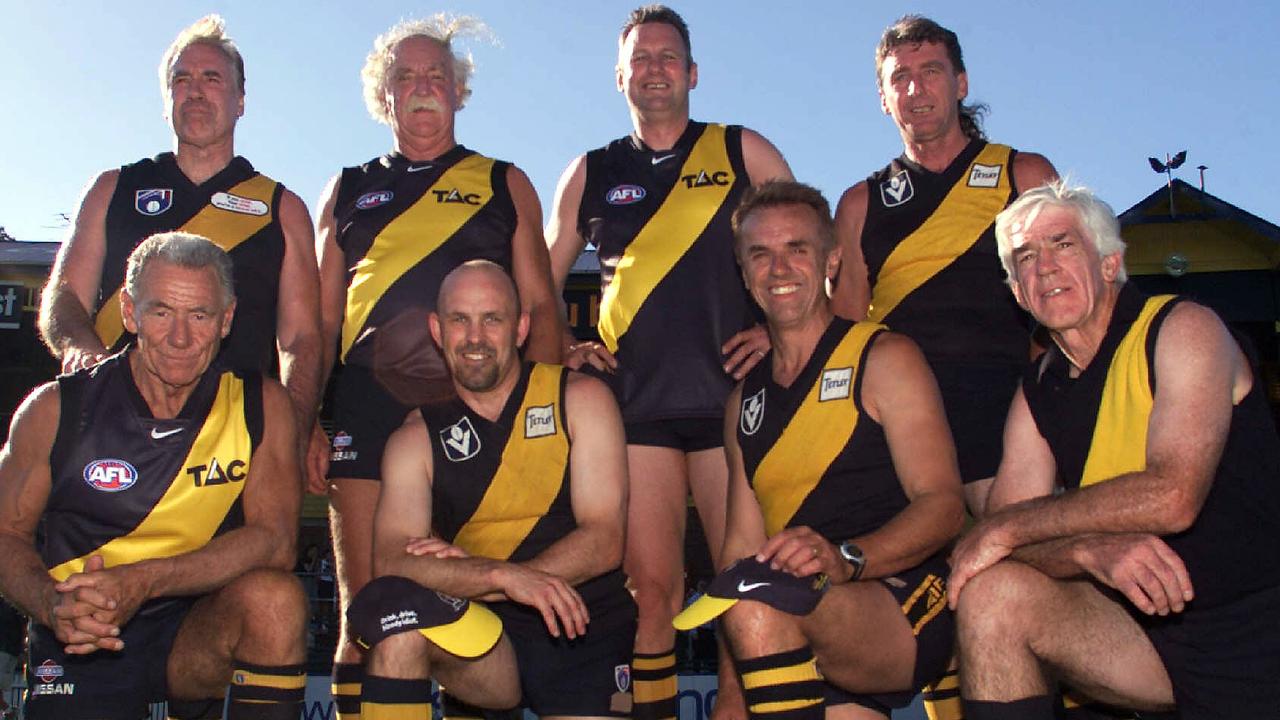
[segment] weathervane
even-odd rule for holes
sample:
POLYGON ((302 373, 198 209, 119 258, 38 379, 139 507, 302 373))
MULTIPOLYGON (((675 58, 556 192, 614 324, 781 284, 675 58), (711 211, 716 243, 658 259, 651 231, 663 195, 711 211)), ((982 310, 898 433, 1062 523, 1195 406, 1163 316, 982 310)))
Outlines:
POLYGON ((1149 157, 1148 160, 1153 171, 1166 174, 1169 197, 1170 209, 1170 218, 1175 216, 1174 200, 1172 182, 1172 171, 1178 168, 1185 162, 1188 151, 1184 150, 1179 152, 1171 158, 1167 152, 1164 163, 1154 157, 1149 157))

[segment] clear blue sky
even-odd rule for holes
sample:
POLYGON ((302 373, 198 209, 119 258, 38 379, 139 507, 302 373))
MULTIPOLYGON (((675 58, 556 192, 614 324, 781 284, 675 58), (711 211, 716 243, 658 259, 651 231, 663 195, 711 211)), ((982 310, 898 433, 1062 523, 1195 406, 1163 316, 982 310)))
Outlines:
MULTIPOLYGON (((1159 187, 1162 179, 1149 169, 1145 158, 1188 148, 1190 158, 1178 176, 1196 185, 1196 165, 1208 164, 1208 191, 1273 222, 1280 221, 1274 135, 1280 110, 1279 3, 1226 1, 1025 3, 1021 2, 738 2, 702 0, 675 4, 690 23, 702 83, 691 98, 694 118, 742 123, 767 135, 784 152, 798 178, 819 186, 833 202, 843 189, 901 152, 900 140, 875 95, 872 53, 881 29, 906 11, 924 12, 960 33, 969 70, 971 97, 992 106, 986 126, 993 139, 1046 154, 1060 170, 1095 188, 1120 212, 1159 187)), ((629 131, 629 118, 613 79, 616 33, 632 2, 545 0, 436 5, 402 2, 320 4, 263 0, 206 3, 36 2, 0 1, 0 62, 4 103, 0 118, 0 225, 22 240, 58 240, 66 233, 58 213, 74 213, 84 183, 98 171, 172 148, 163 118, 155 66, 178 30, 210 10, 223 14, 247 61, 247 108, 237 132, 237 151, 313 205, 326 180, 342 166, 357 164, 390 149, 390 132, 365 114, 358 73, 374 37, 398 20, 440 10, 477 14, 491 26, 502 45, 471 44, 477 64, 473 98, 458 119, 459 139, 470 147, 524 167, 548 208, 558 175, 571 157, 629 131)))

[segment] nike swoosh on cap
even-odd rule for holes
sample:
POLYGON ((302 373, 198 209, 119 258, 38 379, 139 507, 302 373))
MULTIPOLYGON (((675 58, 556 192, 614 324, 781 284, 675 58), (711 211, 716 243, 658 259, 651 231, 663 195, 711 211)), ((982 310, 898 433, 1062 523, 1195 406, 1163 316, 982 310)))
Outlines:
POLYGON ((739 581, 737 588, 738 592, 742 592, 744 593, 762 587, 768 586, 772 583, 766 582, 747 583, 744 581, 739 581))

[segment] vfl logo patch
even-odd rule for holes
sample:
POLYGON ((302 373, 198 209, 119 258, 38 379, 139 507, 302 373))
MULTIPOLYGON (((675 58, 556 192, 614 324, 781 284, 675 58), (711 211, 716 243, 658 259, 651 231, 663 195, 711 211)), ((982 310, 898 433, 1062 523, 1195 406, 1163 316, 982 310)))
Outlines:
POLYGON ((117 459, 98 459, 86 465, 83 471, 83 478, 87 484, 97 490, 111 493, 123 491, 134 485, 138 478, 137 470, 128 462, 117 459))
POLYGON ((631 677, 630 666, 626 664, 614 666, 614 674, 615 684, 619 692, 624 693, 629 690, 631 683, 631 677))
POLYGON ((994 188, 998 186, 999 181, 1002 170, 1002 165, 985 165, 976 163, 972 166, 967 183, 968 186, 973 187, 994 188))
POLYGON ((623 184, 610 189, 606 194, 606 202, 616 206, 629 205, 643 200, 646 195, 646 191, 642 186, 629 184, 623 184))
POLYGON ((762 387, 758 392, 742 401, 740 416, 740 430, 745 435, 754 435, 760 428, 762 424, 764 403, 765 403, 765 388, 762 387))
POLYGON ((266 202, 257 199, 247 198, 224 192, 217 192, 211 198, 209 203, 221 209, 236 213, 257 216, 264 216, 270 211, 266 202))
POLYGON ((52 682, 58 678, 63 676, 64 670, 62 666, 50 659, 44 661, 35 669, 34 674, 41 682, 46 683, 52 682))
POLYGON ((155 216, 163 213, 171 207, 172 202, 173 190, 169 189, 151 188, 153 189, 143 189, 135 191, 135 208, 139 213, 149 216, 155 216))
POLYGON ((556 434, 554 410, 554 405, 550 404, 545 406, 531 407, 526 410, 524 438, 529 439, 547 436, 556 434))
POLYGON ((459 462, 467 460, 475 456, 480 448, 479 439, 468 417, 464 415, 458 422, 440 431, 440 435, 446 456, 450 461, 459 462))
POLYGON ((823 402, 831 400, 849 398, 851 393, 852 367, 832 369, 825 369, 820 379, 819 402, 823 402))
POLYGON ((880 188, 883 204, 886 208, 893 207, 906 203, 913 197, 914 192, 909 173, 904 169, 900 171, 891 178, 881 183, 880 188))
POLYGON ((360 210, 368 210, 390 202, 394 196, 393 192, 389 190, 380 190, 366 193, 356 200, 355 207, 360 210))

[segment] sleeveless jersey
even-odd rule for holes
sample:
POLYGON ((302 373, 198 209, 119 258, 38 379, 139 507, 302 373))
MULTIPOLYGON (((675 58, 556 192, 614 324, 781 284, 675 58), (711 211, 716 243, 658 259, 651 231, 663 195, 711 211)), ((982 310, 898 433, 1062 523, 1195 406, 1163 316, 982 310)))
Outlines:
POLYGON ((59 378, 61 417, 51 456, 51 491, 37 531, 37 548, 52 577, 59 581, 82 569, 90 555, 103 555, 107 567, 150 559, 174 556, 200 549, 215 536, 243 525, 241 495, 253 453, 262 438, 263 426, 261 375, 254 373, 241 376, 214 365, 202 377, 176 418, 155 419, 135 384, 129 365, 129 351, 116 355, 93 368, 59 378))
POLYGON ((883 428, 866 413, 860 394, 867 352, 883 326, 867 322, 856 323, 837 317, 830 323, 805 367, 789 387, 781 387, 772 380, 770 362, 761 362, 744 378, 737 436, 749 482, 762 509, 767 535, 772 536, 787 527, 807 525, 835 544, 880 528, 909 504, 895 472, 883 428))
POLYGON ((622 138, 587 154, 585 183, 578 220, 580 235, 597 248, 601 269, 600 336, 620 361, 617 372, 604 378, 611 385, 628 422, 687 417, 720 417, 733 381, 724 371, 720 346, 736 333, 754 324, 754 306, 744 287, 734 255, 730 216, 750 182, 743 162, 740 127, 691 122, 673 149, 652 152, 635 137, 622 138))
MULTIPOLYGON (((468 260, 488 259, 512 271, 512 241, 518 217, 507 184, 508 163, 487 158, 459 145, 434 161, 412 163, 398 153, 382 157, 342 172, 334 212, 347 272, 346 300, 339 355, 344 363, 369 368, 394 392, 400 387, 448 384, 450 379, 428 330, 426 316, 434 308, 439 287, 446 274, 468 260)), ((413 397, 401 397, 404 405, 418 405, 413 397)))
POLYGON ((199 186, 193 184, 177 165, 172 152, 122 167, 106 215, 106 248, 96 309, 95 327, 107 348, 121 349, 129 339, 120 319, 118 290, 123 286, 127 257, 138 244, 155 233, 178 230, 205 236, 229 252, 232 259, 237 306, 230 335, 223 342, 220 356, 229 367, 267 372, 274 368, 279 277, 284 255, 284 237, 278 215, 283 186, 258 172, 242 157, 235 157, 224 169, 199 186))
POLYGON ((994 234, 994 217, 1018 195, 1011 174, 1016 151, 1004 146, 974 140, 942 173, 933 173, 902 156, 866 179, 869 197, 861 243, 871 285, 871 304, 867 317, 915 340, 931 363, 948 362, 1024 366, 1030 348, 1029 320, 1016 304, 1005 283, 994 234))
MULTIPOLYGON (((1072 490, 1145 469, 1148 426, 1158 379, 1155 373, 1155 346, 1162 323, 1179 299, 1173 296, 1146 297, 1126 284, 1121 290, 1107 332, 1094 359, 1075 379, 1069 376, 1069 364, 1056 347, 1050 349, 1043 365, 1032 366, 1024 377, 1023 389, 1037 427, 1054 454, 1059 483, 1072 490)), ((1280 585, 1280 444, 1260 380, 1256 378, 1250 391, 1233 410, 1228 437, 1209 494, 1195 522, 1188 530, 1163 538, 1185 563, 1196 591, 1196 606, 1210 607, 1261 589, 1280 585)))

